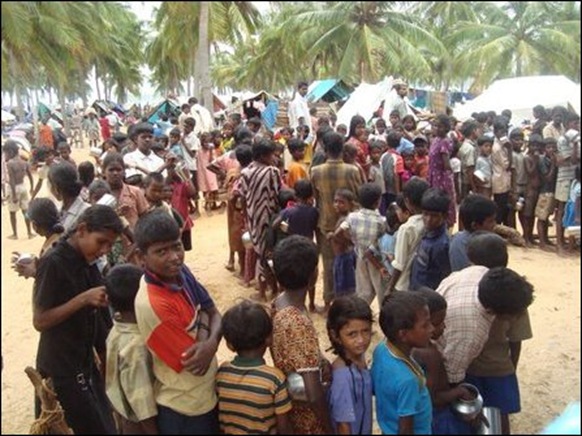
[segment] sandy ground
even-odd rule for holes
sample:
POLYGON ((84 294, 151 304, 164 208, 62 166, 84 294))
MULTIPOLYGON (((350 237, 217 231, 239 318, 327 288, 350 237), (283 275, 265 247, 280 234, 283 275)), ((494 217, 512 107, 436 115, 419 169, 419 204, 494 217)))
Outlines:
MULTIPOLYGON (((534 339, 524 342, 518 373, 521 390, 522 412, 512 417, 513 433, 536 433, 563 411, 567 404, 580 398, 580 258, 563 258, 535 249, 528 250, 510 247, 510 267, 524 275, 534 284, 536 298, 530 310, 534 339)), ((5 238, 11 233, 8 210, 2 205, 2 352, 4 363, 2 375, 2 434, 12 433, 24 434, 28 432, 33 421, 33 387, 23 371, 26 366, 34 366, 38 335, 32 326, 31 295, 32 281, 19 277, 10 267, 10 253, 15 250, 37 254, 42 244, 41 238, 27 239, 22 215, 18 215, 19 240, 15 241, 5 238)), ((218 212, 204 215, 196 220, 193 235, 194 250, 186 254, 186 262, 200 281, 206 286, 219 308, 223 312, 241 298, 247 297, 252 291, 239 285, 235 276, 224 268, 228 253, 226 225, 226 214, 218 212)), ((320 335, 321 349, 328 349, 329 341, 325 332, 325 319, 315 314, 313 318, 320 335)), ((229 359, 232 355, 222 342, 219 352, 219 361, 229 359)), ((78 163, 87 158, 86 150, 73 150, 73 156, 78 163)), ((368 352, 370 357, 374 346, 381 338, 381 332, 376 324, 373 343, 368 352)), ((321 305, 321 279, 316 290, 321 305)), ((40 196, 47 194, 43 187, 40 196)), ((373 310, 377 313, 377 306, 374 302, 373 310)))

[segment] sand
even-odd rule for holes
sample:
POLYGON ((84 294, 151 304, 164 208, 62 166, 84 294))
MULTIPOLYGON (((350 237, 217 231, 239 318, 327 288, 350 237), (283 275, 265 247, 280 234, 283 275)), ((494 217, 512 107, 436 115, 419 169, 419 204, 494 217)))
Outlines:
MULTIPOLYGON (((510 247, 510 267, 527 277, 535 287, 535 300, 530 310, 534 338, 523 343, 518 371, 521 393, 522 412, 512 417, 513 433, 537 433, 571 402, 580 400, 580 258, 561 258, 554 254, 539 250, 510 247)), ((10 253, 16 250, 37 255, 42 244, 42 238, 27 239, 22 215, 18 215, 19 240, 14 241, 6 238, 11 232, 7 207, 3 204, 1 214, 2 222, 2 352, 4 363, 2 374, 2 433, 27 434, 33 421, 33 387, 23 371, 26 366, 34 366, 39 335, 32 326, 31 294, 33 282, 18 276, 10 267, 10 253)), ((193 231, 193 251, 186 254, 186 262, 200 282, 206 286, 220 310, 224 312, 240 298, 245 298, 254 290, 242 287, 235 276, 224 268, 228 253, 225 212, 213 212, 196 219, 193 231)), ((313 319, 319 333, 322 349, 328 348, 329 342, 325 329, 325 319, 315 314, 313 319)), ((228 359, 233 355, 222 342, 218 354, 219 362, 228 359)), ((74 149, 73 156, 77 163, 87 159, 87 150, 74 149)), ((382 337, 379 328, 376 324, 373 342, 368 352, 370 357, 374 346, 382 337)), ((317 289, 318 304, 321 304, 322 285, 320 279, 317 289)), ((47 194, 44 186, 40 196, 47 194)), ((377 306, 374 302, 373 309, 377 314, 377 306)))

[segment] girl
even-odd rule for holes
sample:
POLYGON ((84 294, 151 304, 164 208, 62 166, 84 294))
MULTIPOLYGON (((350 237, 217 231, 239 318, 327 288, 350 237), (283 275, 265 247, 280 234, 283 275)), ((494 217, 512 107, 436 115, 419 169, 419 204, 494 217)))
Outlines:
POLYGON ((404 167, 404 172, 400 174, 401 182, 401 186, 403 186, 413 177, 415 169, 415 158, 413 150, 404 150, 401 154, 403 159, 404 167))
POLYGON ((86 132, 89 138, 89 147, 97 147, 97 144, 100 138, 100 134, 101 128, 99 121, 97 118, 95 110, 92 108, 88 108, 86 114, 86 118, 82 121, 83 128, 86 132))
MULTIPOLYGON (((115 427, 101 374, 95 360, 94 348, 101 357, 100 361, 105 361, 105 339, 111 324, 107 298, 101 275, 94 261, 109 252, 113 243, 122 231, 122 223, 114 210, 107 206, 97 205, 89 208, 80 216, 77 225, 70 235, 62 240, 39 260, 33 294, 33 326, 40 334, 36 366, 43 377, 51 377, 54 389, 64 411, 66 421, 75 434, 116 434, 115 427)), ((37 416, 41 411, 37 400, 37 416)))
POLYGON ((48 174, 48 179, 50 183, 50 192, 58 201, 62 202, 61 214, 61 222, 65 230, 68 231, 74 228, 79 217, 89 206, 82 198, 80 194, 83 186, 80 181, 77 169, 68 163, 62 162, 51 167, 48 174))
POLYGON ((367 141, 366 121, 362 116, 356 115, 351 118, 348 136, 347 144, 351 144, 355 146, 357 151, 356 161, 362 168, 364 172, 364 176, 363 180, 367 180, 367 175, 369 167, 368 157, 369 155, 369 147, 367 141))
POLYGON ((328 334, 333 351, 338 357, 332 362, 332 381, 328 394, 328 398, 331 418, 336 434, 350 435, 355 434, 372 434, 372 384, 370 372, 366 363, 366 351, 370 345, 373 319, 370 307, 365 301, 355 295, 338 297, 332 304, 328 314, 327 325, 328 334))
POLYGON ((402 118, 401 122, 403 129, 403 137, 407 139, 412 142, 414 138, 418 135, 417 123, 413 115, 408 114, 402 118))
POLYGON ((216 176, 213 172, 207 169, 207 167, 213 160, 214 146, 211 142, 211 138, 210 134, 205 132, 201 134, 200 141, 201 147, 196 156, 197 162, 197 173, 198 189, 203 192, 205 203, 205 210, 213 210, 217 209, 216 201, 218 192, 218 184, 216 176))
POLYGON ((89 161, 84 161, 79 164, 78 168, 79 178, 82 184, 81 193, 80 192, 81 197, 85 202, 89 203, 89 192, 88 188, 95 178, 95 166, 89 161))
POLYGON ((448 116, 442 114, 438 115, 433 125, 435 136, 431 143, 429 153, 429 168, 428 181, 431 187, 443 189, 448 194, 451 199, 449 206, 447 224, 450 229, 456 222, 455 191, 453 174, 450 162, 450 158, 453 151, 453 144, 447 135, 451 128, 450 120, 448 116))

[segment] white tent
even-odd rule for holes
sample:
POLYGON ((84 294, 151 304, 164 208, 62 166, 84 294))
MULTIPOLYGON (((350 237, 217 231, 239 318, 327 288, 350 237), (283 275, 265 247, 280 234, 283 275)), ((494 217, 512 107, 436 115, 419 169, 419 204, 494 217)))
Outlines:
POLYGON ((454 115, 461 120, 469 118, 473 112, 494 111, 499 114, 502 110, 507 109, 512 110, 512 123, 516 125, 527 119, 531 120, 533 116, 532 112, 533 106, 540 105, 549 108, 560 105, 575 110, 579 115, 581 102, 580 85, 563 76, 529 76, 497 80, 479 96, 463 105, 457 105, 454 109, 454 115))
POLYGON ((378 109, 380 105, 389 95, 392 85, 393 77, 385 77, 382 81, 376 84, 372 84, 362 83, 357 87, 337 113, 337 124, 344 124, 349 127, 351 119, 354 115, 362 115, 367 122, 371 119, 374 112, 378 109))
POLYGON ((10 123, 15 121, 16 119, 16 117, 12 114, 6 111, 2 110, 1 113, 1 121, 5 123, 10 123))

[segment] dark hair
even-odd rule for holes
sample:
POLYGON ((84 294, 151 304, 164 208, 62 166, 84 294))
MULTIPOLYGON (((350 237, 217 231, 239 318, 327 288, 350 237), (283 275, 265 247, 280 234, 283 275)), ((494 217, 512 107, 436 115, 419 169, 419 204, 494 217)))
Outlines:
POLYGON ((475 118, 478 123, 483 124, 487 122, 488 116, 486 112, 479 112, 475 118))
POLYGON ((398 193, 396 196, 395 202, 396 204, 402 211, 409 212, 409 211, 406 205, 405 199, 403 193, 398 193))
POLYGON ((566 116, 564 121, 566 124, 572 122, 579 122, 580 120, 580 116, 577 114, 573 112, 567 112, 566 116))
POLYGON ((181 109, 183 110, 186 109, 190 109, 190 105, 187 103, 185 103, 181 105, 181 109))
POLYGON ((109 271, 104 280, 105 287, 110 304, 113 309, 118 312, 133 312, 135 298, 139 289, 141 278, 143 274, 142 269, 135 265, 131 264, 121 264, 115 266, 109 271))
POLYGON ((352 320, 360 320, 368 322, 371 324, 374 322, 372 311, 368 303, 361 298, 355 295, 347 295, 336 298, 331 305, 327 317, 326 326, 329 338, 334 354, 339 356, 343 359, 347 366, 350 366, 351 362, 346 355, 344 348, 338 341, 334 340, 334 337, 339 338, 341 329, 352 320))
POLYGON ((407 114, 409 115, 405 115, 401 120, 402 127, 403 125, 404 127, 404 122, 409 120, 413 121, 414 125, 414 129, 415 131, 417 127, 417 123, 413 115, 407 114))
POLYGON ((297 85, 297 89, 301 88, 302 87, 307 87, 309 86, 307 82, 303 81, 299 81, 297 85))
MULTIPOLYGON (((398 116, 399 120, 400 118, 400 111, 398 109, 394 109, 390 111, 389 116, 389 117, 394 116, 398 116)), ((394 86, 396 89, 400 89, 400 85, 396 85, 394 86)))
POLYGON ((364 183, 359 187, 358 192, 358 196, 359 202, 363 208, 368 209, 374 209, 378 202, 381 196, 382 192, 380 186, 374 183, 364 183))
POLYGON ((154 210, 141 216, 135 225, 134 234, 135 243, 140 250, 145 253, 152 244, 163 242, 167 242, 179 240, 181 234, 180 229, 175 219, 165 211, 161 210, 154 210))
POLYGON ((494 233, 486 231, 475 231, 472 235, 467 244, 467 255, 472 264, 484 266, 488 268, 501 267, 507 266, 508 258, 507 243, 502 237, 494 233))
POLYGON ((365 127, 366 123, 365 119, 361 116, 359 115, 355 115, 351 118, 350 123, 348 135, 348 138, 355 137, 356 131, 357 126, 362 125, 365 127))
POLYGON ((128 139, 128 135, 124 133, 120 132, 113 134, 111 139, 112 139, 119 145, 126 141, 128 139))
POLYGON ((496 204, 491 200, 483 195, 475 194, 471 194, 463 199, 459 209, 459 219, 463 225, 464 229, 469 232, 473 232, 473 223, 482 224, 489 217, 496 216, 497 210, 496 204))
POLYGON ((79 217, 77 222, 76 229, 81 224, 86 224, 87 230, 90 232, 98 232, 110 230, 119 235, 121 234, 124 228, 123 224, 116 211, 111 207, 103 205, 93 205, 86 209, 79 217))
POLYGON ((408 200, 411 204, 419 208, 422 207, 422 198, 424 194, 429 188, 429 184, 425 180, 415 176, 410 179, 404 186, 402 191, 404 198, 408 200))
POLYGON ((444 114, 438 114, 435 119, 438 124, 442 124, 445 128, 447 132, 451 130, 451 122, 450 117, 444 114))
POLYGON ((421 206, 422 210, 433 212, 443 213, 447 213, 449 208, 450 202, 451 200, 447 192, 439 188, 430 188, 422 195, 421 206))
POLYGON ((375 139, 370 142, 369 147, 370 152, 373 150, 378 150, 382 151, 384 148, 385 142, 381 140, 375 139))
POLYGON ((242 118, 241 114, 237 112, 232 112, 234 113, 229 114, 229 119, 234 120, 238 123, 237 124, 241 123, 242 119, 242 118))
POLYGON ((493 121, 493 129, 494 133, 505 131, 507 131, 508 127, 507 119, 505 117, 501 116, 496 116, 493 121))
POLYGON ((240 144, 235 149, 235 155, 241 166, 243 168, 247 167, 253 160, 253 155, 252 146, 245 144, 240 144))
POLYGON ((60 221, 60 216, 57 208, 54 202, 48 198, 36 198, 30 201, 27 213, 28 218, 39 227, 51 234, 59 234, 64 232, 64 228, 60 221))
POLYGON ((192 126, 193 129, 196 125, 196 119, 192 117, 187 117, 189 118, 185 118, 183 122, 184 126, 187 125, 192 126))
POLYGON ((274 153, 276 149, 275 143, 273 141, 266 139, 261 139, 259 142, 254 144, 252 148, 253 152, 253 159, 256 161, 264 157, 274 153))
POLYGON ((397 209, 397 205, 394 201, 387 206, 385 213, 386 222, 389 232, 394 233, 398 227, 400 223, 398 218, 397 209))
POLYGON ((509 138, 514 138, 521 137, 523 140, 524 136, 524 133, 522 129, 518 127, 512 129, 509 135, 509 138))
POLYGON ((389 148, 396 149, 400 144, 400 139, 401 141, 400 135, 393 130, 391 130, 386 136, 386 141, 389 148))
POLYGON ((142 184, 143 188, 146 188, 150 186, 150 184, 155 183, 153 182, 158 183, 165 184, 165 179, 162 173, 156 172, 151 172, 145 176, 142 184))
POLYGON ((92 162, 88 161, 83 161, 78 166, 78 170, 79 178, 83 186, 87 187, 91 184, 95 177, 95 168, 92 162))
POLYGON ((446 310, 448 305, 446 299, 440 294, 434 290, 430 288, 425 286, 421 286, 414 290, 415 293, 424 297, 427 302, 431 315, 436 312, 446 310))
POLYGON ((507 109, 505 109, 501 111, 501 115, 507 118, 509 122, 511 120, 512 114, 511 110, 507 109))
POLYGON ((130 138, 133 139, 140 135, 144 133, 148 133, 153 135, 154 131, 152 124, 148 122, 142 122, 135 125, 134 126, 133 130, 132 130, 130 138))
POLYGON ((101 179, 96 179, 98 180, 95 180, 90 184, 88 188, 90 197, 94 195, 99 191, 102 190, 106 193, 111 193, 111 189, 107 182, 101 179))
POLYGON ((247 124, 247 127, 250 124, 256 126, 262 126, 262 122, 260 118, 256 117, 253 117, 249 119, 246 124, 247 124))
MULTIPOLYGON (((12 156, 18 155, 19 149, 19 147, 16 141, 9 139, 8 139, 3 146, 3 148, 4 152, 8 155, 14 155, 12 156)), ((37 153, 40 152, 40 148, 37 152, 37 153)))
POLYGON ((181 136, 181 132, 179 128, 172 128, 169 133, 169 136, 181 136))
POLYGON ((57 150, 61 149, 66 148, 70 150, 71 150, 71 148, 69 144, 65 141, 62 141, 57 144, 57 150))
POLYGON ((477 145, 480 147, 487 143, 491 143, 491 145, 494 141, 493 139, 487 136, 482 136, 477 139, 477 145))
POLYGON ((344 158, 349 157, 354 159, 357 155, 358 151, 358 147, 350 142, 345 142, 343 148, 343 153, 342 153, 344 158))
POLYGON ((334 196, 338 196, 348 201, 352 202, 352 203, 356 201, 356 199, 355 194, 351 190, 344 188, 340 188, 335 191, 334 196))
POLYGON ((74 166, 67 162, 62 162, 50 167, 48 175, 48 178, 53 186, 59 193, 65 197, 72 198, 78 196, 83 186, 80 181, 77 169, 74 166))
POLYGON ((291 138, 288 143, 287 146, 290 153, 301 150, 306 148, 306 144, 301 140, 297 138, 291 138))
POLYGON ((543 137, 540 134, 534 133, 529 136, 528 141, 530 145, 533 144, 543 145, 544 143, 543 137))
POLYGON ((293 188, 298 199, 306 200, 313 197, 313 188, 311 182, 307 179, 299 179, 295 184, 293 188))
POLYGON ((225 340, 229 343, 236 352, 255 350, 265 345, 266 341, 271 334, 273 329, 271 317, 262 305, 246 300, 228 309, 222 318, 222 329, 225 340))
POLYGON ((379 117, 376 121, 375 123, 376 127, 378 124, 382 124, 386 127, 387 123, 386 125, 386 120, 382 119, 384 118, 379 117))
POLYGON ((400 330, 409 330, 413 328, 417 320, 418 312, 428 305, 425 298, 414 292, 393 292, 384 298, 380 313, 379 321, 381 329, 387 339, 394 342, 398 340, 398 334, 400 330))
POLYGON ((503 267, 495 267, 488 270, 479 283, 478 292, 478 298, 480 303, 496 315, 520 315, 533 301, 533 294, 534 288, 525 278, 509 268, 503 267))
POLYGON ((557 139, 553 137, 547 137, 543 139, 543 143, 546 147, 549 144, 557 144, 557 139))
POLYGON ((460 130, 461 130, 462 135, 466 138, 470 136, 478 127, 478 125, 476 121, 472 120, 466 120, 462 125, 460 130))
POLYGON ((303 236, 295 235, 290 235, 278 243, 275 248, 273 255, 273 260, 275 276, 277 280, 286 290, 291 291, 303 289, 308 285, 317 266, 318 262, 318 253, 316 245, 309 239, 303 236))
POLYGON ((108 153, 103 161, 102 168, 104 172, 112 163, 118 163, 123 167, 121 168, 125 168, 123 157, 123 155, 119 153, 115 152, 111 153, 108 153))
POLYGON ((294 201, 296 197, 296 195, 295 190, 291 188, 282 188, 279 192, 277 198, 278 196, 278 201, 279 207, 280 209, 284 209, 290 201, 294 201))
POLYGON ((344 140, 343 136, 336 132, 332 131, 327 131, 329 132, 325 133, 322 139, 324 146, 325 152, 331 156, 336 158, 340 156, 343 150, 344 140))
POLYGON ((253 140, 254 136, 253 132, 249 129, 243 126, 240 126, 234 131, 233 136, 235 144, 239 145, 240 144, 244 144, 251 145, 253 140))

